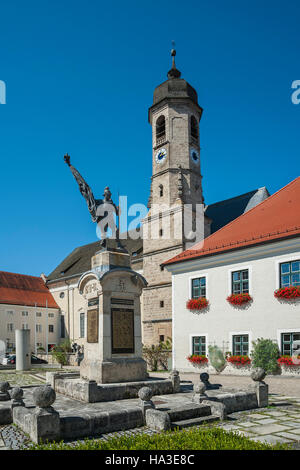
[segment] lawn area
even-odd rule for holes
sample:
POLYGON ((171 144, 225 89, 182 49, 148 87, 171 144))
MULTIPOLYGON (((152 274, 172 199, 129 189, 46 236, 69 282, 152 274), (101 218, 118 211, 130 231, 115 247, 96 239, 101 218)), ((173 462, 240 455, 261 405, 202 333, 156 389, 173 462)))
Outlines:
POLYGON ((32 377, 30 374, 26 373, 11 371, 0 371, 0 382, 3 382, 8 381, 11 386, 15 386, 34 385, 38 384, 42 385, 43 383, 42 381, 37 378, 32 377))
POLYGON ((287 450, 291 448, 286 444, 281 444, 271 445, 253 441, 243 436, 217 428, 211 427, 204 427, 196 429, 170 431, 153 435, 144 434, 132 436, 113 437, 107 440, 88 439, 74 443, 69 444, 64 442, 35 445, 30 446, 28 450, 287 450))

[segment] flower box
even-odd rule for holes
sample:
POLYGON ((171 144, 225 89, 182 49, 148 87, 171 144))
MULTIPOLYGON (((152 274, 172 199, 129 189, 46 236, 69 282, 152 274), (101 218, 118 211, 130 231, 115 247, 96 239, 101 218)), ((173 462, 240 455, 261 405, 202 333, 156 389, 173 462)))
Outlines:
POLYGON ((206 356, 202 355, 192 355, 187 357, 188 361, 192 363, 197 365, 198 364, 204 364, 208 363, 208 360, 206 356))
POLYGON ((277 360, 277 363, 281 366, 300 366, 300 355, 298 356, 296 362, 294 357, 287 355, 282 355, 284 356, 280 356, 277 360))
POLYGON ((235 305, 241 305, 249 303, 251 300, 252 302, 252 297, 247 293, 244 293, 240 294, 233 294, 227 297, 227 300, 230 304, 235 305))
POLYGON ((276 298, 289 300, 291 299, 295 299, 300 298, 300 286, 298 287, 292 286, 290 287, 286 287, 275 290, 274 295, 276 298))
POLYGON ((230 364, 241 366, 250 365, 251 363, 251 359, 246 355, 234 355, 227 357, 227 362, 232 363, 230 364))
POLYGON ((186 306, 188 310, 193 311, 198 311, 203 309, 207 307, 209 303, 209 302, 205 297, 201 297, 197 299, 192 299, 188 300, 186 306))

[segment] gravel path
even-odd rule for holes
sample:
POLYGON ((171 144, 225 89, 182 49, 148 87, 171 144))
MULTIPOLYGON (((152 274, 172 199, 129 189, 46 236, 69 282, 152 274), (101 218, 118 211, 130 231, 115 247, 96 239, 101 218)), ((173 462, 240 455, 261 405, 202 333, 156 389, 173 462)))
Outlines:
MULTIPOLYGON (((269 393, 282 395, 292 397, 300 397, 300 377, 295 377, 267 376, 264 381, 269 385, 269 393)), ((247 376, 235 376, 210 374, 210 383, 217 383, 226 386, 236 388, 244 388, 253 383, 252 379, 247 376)), ((199 373, 181 373, 180 376, 182 381, 188 380, 194 383, 199 382, 199 373)), ((169 373, 161 372, 155 373, 151 372, 150 377, 161 377, 165 378, 169 376, 169 373)))

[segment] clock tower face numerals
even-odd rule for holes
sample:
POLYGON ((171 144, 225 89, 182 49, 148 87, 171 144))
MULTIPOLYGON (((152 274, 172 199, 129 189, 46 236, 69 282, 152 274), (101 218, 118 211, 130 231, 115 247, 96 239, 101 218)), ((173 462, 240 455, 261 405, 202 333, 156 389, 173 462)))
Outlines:
POLYGON ((190 155, 191 161, 195 164, 199 164, 200 160, 199 156, 199 152, 196 149, 192 148, 190 150, 190 155))
POLYGON ((161 164, 166 160, 167 152, 165 148, 158 150, 156 154, 155 155, 155 160, 157 164, 161 164))

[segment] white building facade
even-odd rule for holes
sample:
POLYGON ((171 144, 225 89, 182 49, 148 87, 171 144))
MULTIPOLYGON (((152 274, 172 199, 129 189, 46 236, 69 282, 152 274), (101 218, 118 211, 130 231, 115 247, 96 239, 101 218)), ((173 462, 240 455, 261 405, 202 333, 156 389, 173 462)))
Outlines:
MULTIPOLYGON (((229 353, 234 356, 251 356, 254 341, 260 338, 269 339, 277 344, 281 355, 292 356, 299 348, 300 340, 300 179, 299 177, 279 191, 190 249, 166 262, 164 266, 172 273, 173 302, 172 306, 173 324, 173 367, 182 372, 194 371, 196 366, 187 359, 190 355, 207 356, 209 345, 217 346, 225 353, 229 353), (187 306, 187 301, 192 299, 195 304, 199 298, 208 303, 203 309, 189 310, 193 305, 187 306), (248 296, 248 303, 234 304, 228 301, 230 296, 248 296), (276 290, 288 288, 290 298, 281 297, 286 291, 281 291, 281 296, 274 295, 276 290)), ((300 373, 300 365, 294 364, 290 370, 300 373)))
POLYGON ((195 371, 195 367, 186 358, 193 354, 201 354, 208 355, 208 345, 218 345, 224 352, 230 352, 234 355, 250 355, 252 348, 252 342, 261 337, 271 339, 277 343, 282 354, 292 354, 292 342, 300 340, 300 301, 280 300, 274 297, 274 291, 284 284, 284 276, 281 272, 293 269, 297 278, 300 274, 300 237, 216 255, 199 258, 168 267, 172 272, 173 300, 173 367, 182 372, 195 371), (235 306, 226 301, 227 297, 233 293, 233 280, 235 273, 243 273, 245 278, 244 285, 248 284, 248 289, 253 301, 244 306, 235 306), (192 298, 198 278, 205 282, 206 296, 209 302, 208 308, 196 313, 187 309, 186 304, 187 300, 192 298))

